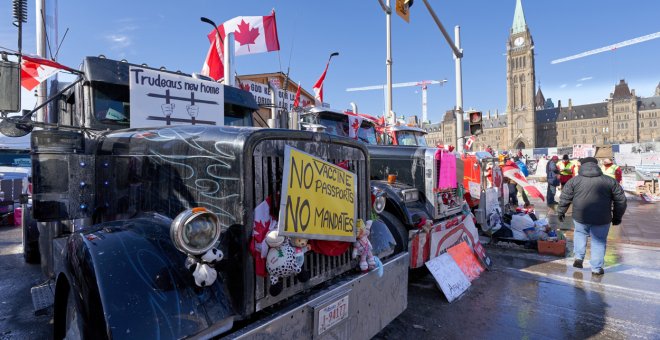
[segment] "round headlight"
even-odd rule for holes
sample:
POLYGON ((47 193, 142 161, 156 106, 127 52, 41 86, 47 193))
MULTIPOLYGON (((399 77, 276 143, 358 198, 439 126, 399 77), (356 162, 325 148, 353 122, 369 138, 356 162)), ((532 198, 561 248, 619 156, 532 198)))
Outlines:
POLYGON ((373 206, 374 211, 378 214, 382 213, 386 205, 386 200, 383 194, 375 198, 373 206))
POLYGON ((216 215, 204 208, 193 208, 184 211, 177 216, 171 224, 170 235, 176 248, 182 252, 191 255, 200 255, 205 253, 213 247, 218 240, 220 235, 220 228, 219 221, 216 215))

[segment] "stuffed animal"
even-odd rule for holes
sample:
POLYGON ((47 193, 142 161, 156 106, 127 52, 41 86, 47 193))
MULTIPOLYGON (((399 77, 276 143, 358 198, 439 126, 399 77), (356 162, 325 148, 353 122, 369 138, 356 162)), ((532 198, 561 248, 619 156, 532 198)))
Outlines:
POLYGON ((293 245, 295 253, 295 258, 297 263, 301 268, 301 272, 297 276, 298 280, 302 282, 308 281, 311 275, 310 270, 304 268, 305 253, 312 249, 308 242, 308 239, 303 238, 299 238, 293 237, 295 238, 291 238, 291 244, 293 245))
POLYGON ((215 248, 212 248, 203 255, 201 259, 190 257, 186 258, 185 267, 191 272, 198 287, 204 287, 212 285, 217 278, 217 271, 211 266, 223 259, 223 252, 215 248))
POLYGON ((270 231, 266 238, 266 242, 270 248, 267 255, 266 264, 266 268, 270 276, 271 285, 269 290, 270 296, 277 296, 283 290, 283 282, 279 278, 284 278, 293 274, 297 274, 301 273, 302 265, 299 265, 296 260, 294 247, 291 246, 286 238, 279 236, 278 231, 270 231))
POLYGON ((357 221, 358 233, 357 239, 354 245, 352 256, 355 258, 359 255, 360 257, 359 266, 361 271, 365 272, 372 269, 376 268, 376 263, 374 257, 372 253, 372 246, 368 238, 371 229, 372 221, 368 220, 365 224, 361 219, 357 221))

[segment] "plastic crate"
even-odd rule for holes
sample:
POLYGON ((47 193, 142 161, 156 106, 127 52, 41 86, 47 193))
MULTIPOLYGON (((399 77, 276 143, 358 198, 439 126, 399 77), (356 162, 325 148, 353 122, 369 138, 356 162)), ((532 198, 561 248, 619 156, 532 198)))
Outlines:
POLYGON ((540 240, 537 242, 538 248, 538 252, 541 254, 551 255, 558 256, 565 256, 566 250, 566 240, 550 241, 544 241, 540 240))

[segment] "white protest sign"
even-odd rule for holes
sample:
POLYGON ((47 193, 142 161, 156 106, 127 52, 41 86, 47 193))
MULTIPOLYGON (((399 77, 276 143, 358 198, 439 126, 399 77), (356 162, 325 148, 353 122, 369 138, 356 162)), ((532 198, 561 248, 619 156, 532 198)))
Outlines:
POLYGON ((472 198, 478 199, 480 197, 481 191, 481 187, 480 183, 470 181, 468 182, 469 188, 469 192, 472 198))
POLYGON ((435 279, 437 283, 447 298, 449 302, 453 301, 466 291, 471 285, 469 280, 454 260, 447 252, 441 255, 425 263, 425 264, 435 279))
MULTIPOLYGON (((130 128, 174 125, 224 125, 224 88, 222 84, 190 77, 133 66, 129 70, 130 98, 130 128)), ((107 114, 109 119, 115 119, 110 111, 107 114)))

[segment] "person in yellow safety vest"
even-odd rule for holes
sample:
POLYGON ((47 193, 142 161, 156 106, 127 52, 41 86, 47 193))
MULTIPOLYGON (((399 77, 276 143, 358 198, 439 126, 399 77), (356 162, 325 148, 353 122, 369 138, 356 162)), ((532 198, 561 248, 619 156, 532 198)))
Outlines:
POLYGON ((611 159, 604 159, 603 161, 603 165, 601 168, 602 172, 606 175, 613 178, 620 184, 622 179, 622 172, 621 168, 617 165, 613 163, 611 159))
POLYGON ((557 163, 557 167, 560 172, 560 182, 562 190, 565 184, 569 180, 574 177, 576 164, 570 160, 568 154, 564 154, 561 162, 557 163))

